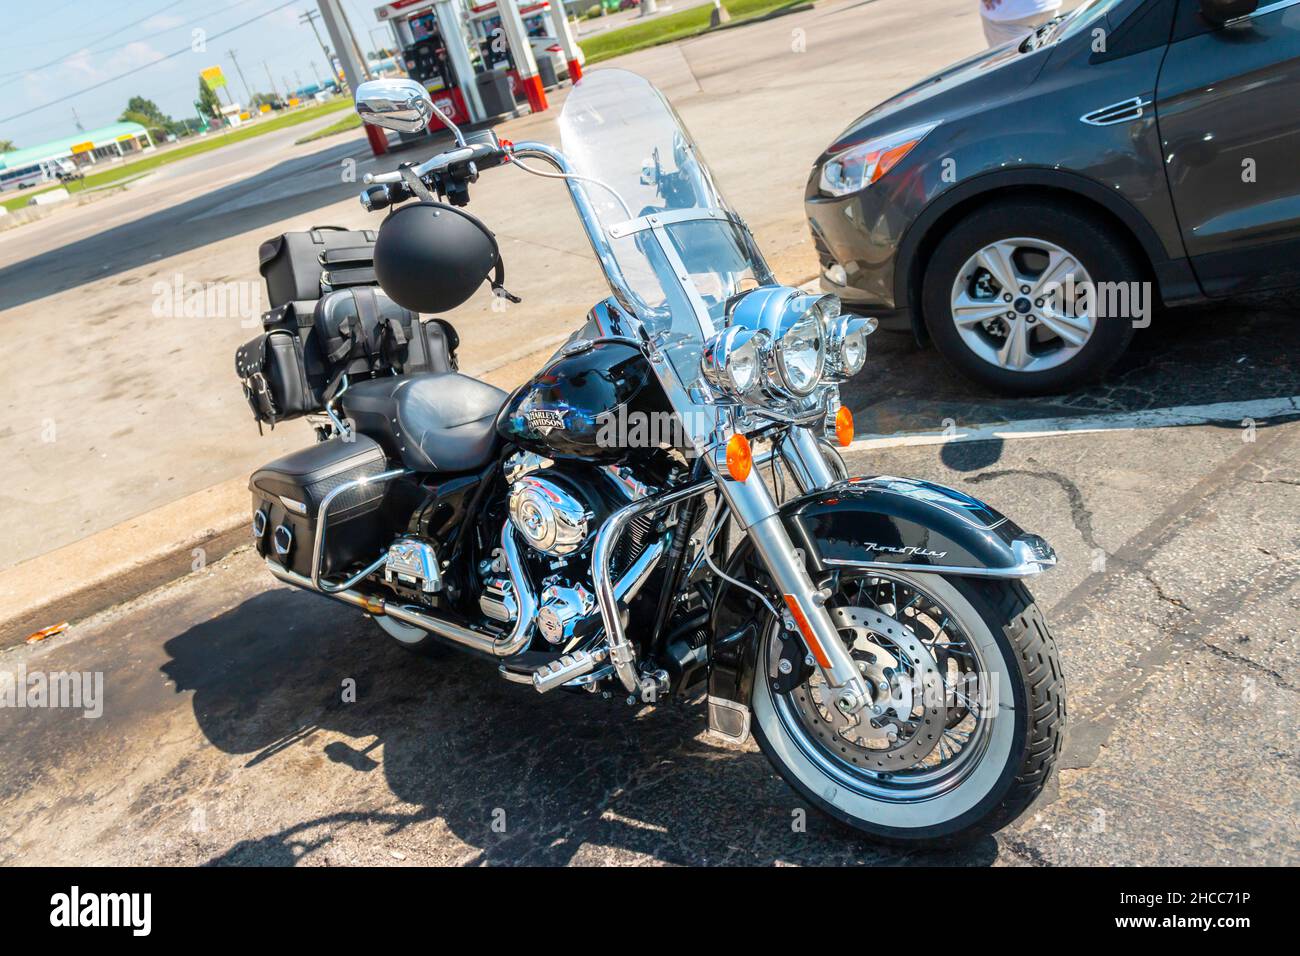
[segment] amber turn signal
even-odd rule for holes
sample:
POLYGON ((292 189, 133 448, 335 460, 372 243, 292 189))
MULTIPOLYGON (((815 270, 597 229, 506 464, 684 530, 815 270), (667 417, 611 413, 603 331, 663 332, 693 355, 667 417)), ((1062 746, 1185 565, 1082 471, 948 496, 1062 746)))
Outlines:
POLYGON ((726 461, 729 474, 733 480, 743 482, 748 478, 751 472, 753 463, 751 447, 747 438, 741 434, 734 434, 728 441, 726 449, 726 461))
POLYGON ((845 406, 840 406, 835 416, 835 433, 839 446, 848 447, 852 443, 855 433, 853 418, 851 411, 845 406))

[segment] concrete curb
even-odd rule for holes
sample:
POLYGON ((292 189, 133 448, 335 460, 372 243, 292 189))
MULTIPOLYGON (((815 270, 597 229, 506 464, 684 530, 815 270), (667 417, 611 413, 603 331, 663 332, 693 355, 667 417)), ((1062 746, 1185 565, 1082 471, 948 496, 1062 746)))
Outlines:
POLYGON ((16 645, 36 630, 65 621, 74 622, 146 592, 216 560, 249 540, 248 521, 250 509, 246 478, 233 479, 169 503, 86 538, 0 572, 0 648, 16 645))

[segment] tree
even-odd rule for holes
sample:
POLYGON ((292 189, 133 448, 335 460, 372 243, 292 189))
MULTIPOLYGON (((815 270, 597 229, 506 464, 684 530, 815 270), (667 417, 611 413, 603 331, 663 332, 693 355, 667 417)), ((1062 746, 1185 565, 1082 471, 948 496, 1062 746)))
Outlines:
POLYGON ((163 139, 176 128, 177 124, 152 101, 141 96, 133 96, 128 102, 126 109, 118 119, 123 122, 134 122, 147 128, 155 140, 163 139))
POLYGON ((12 140, 6 139, 0 141, 0 153, 10 152, 15 150, 18 148, 12 140))
POLYGON ((211 122, 220 116, 221 103, 217 93, 209 87, 204 80, 200 77, 198 103, 199 107, 211 122))

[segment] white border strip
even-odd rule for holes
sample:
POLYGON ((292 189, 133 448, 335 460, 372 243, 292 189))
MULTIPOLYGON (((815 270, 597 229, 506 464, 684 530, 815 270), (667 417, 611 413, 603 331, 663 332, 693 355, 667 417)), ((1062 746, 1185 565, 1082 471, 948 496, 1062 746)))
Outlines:
POLYGON ((959 442, 1037 438, 1206 424, 1214 422, 1231 422, 1239 425, 1246 419, 1258 421, 1277 416, 1300 412, 1300 395, 1239 402, 1227 402, 1203 405, 1189 405, 1119 413, 1108 413, 1068 418, 1031 419, 1006 423, 956 427, 940 432, 909 432, 858 437, 848 448, 849 452, 898 447, 937 445, 959 442))

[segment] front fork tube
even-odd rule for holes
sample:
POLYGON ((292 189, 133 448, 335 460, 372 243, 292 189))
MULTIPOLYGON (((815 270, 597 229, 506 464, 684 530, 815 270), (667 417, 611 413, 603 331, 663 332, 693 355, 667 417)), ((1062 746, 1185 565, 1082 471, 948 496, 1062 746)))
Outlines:
MULTIPOLYGON (((817 590, 786 530, 770 492, 757 469, 743 483, 730 477, 724 461, 711 456, 710 461, 720 488, 737 519, 749 535, 774 584, 784 599, 789 616, 803 638, 806 648, 834 692, 834 704, 844 715, 855 715, 872 701, 870 689, 838 634, 825 605, 826 595, 817 590)), ((829 486, 835 479, 811 430, 793 426, 780 441, 781 452, 805 492, 829 486)))
POLYGON ((797 426, 788 428, 777 443, 777 449, 791 471, 802 492, 806 494, 829 487, 837 478, 826 459, 822 446, 811 428, 797 426))

